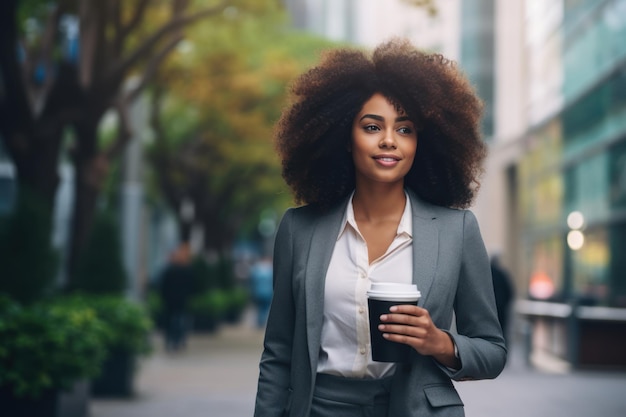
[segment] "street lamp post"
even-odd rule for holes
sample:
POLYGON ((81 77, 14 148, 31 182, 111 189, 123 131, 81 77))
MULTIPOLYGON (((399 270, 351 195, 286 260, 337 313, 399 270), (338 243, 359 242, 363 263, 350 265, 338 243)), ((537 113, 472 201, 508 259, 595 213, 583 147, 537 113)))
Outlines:
POLYGON ((568 331, 568 350, 569 362, 574 366, 578 366, 579 348, 579 325, 576 313, 577 302, 573 286, 574 260, 573 253, 583 248, 585 240, 583 229, 585 222, 584 215, 579 211, 571 211, 567 217, 568 232, 566 237, 567 247, 565 251, 564 290, 563 296, 565 301, 571 305, 571 312, 567 322, 568 331))

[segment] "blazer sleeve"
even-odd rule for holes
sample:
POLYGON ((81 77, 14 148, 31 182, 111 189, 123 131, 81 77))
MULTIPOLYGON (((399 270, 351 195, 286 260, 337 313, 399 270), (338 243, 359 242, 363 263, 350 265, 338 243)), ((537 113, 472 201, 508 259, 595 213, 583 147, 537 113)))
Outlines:
POLYGON ((464 211, 463 228, 463 238, 460 274, 455 299, 456 333, 451 333, 458 350, 459 357, 461 362, 461 368, 456 371, 441 367, 453 380, 489 379, 497 377, 505 366, 507 353, 501 328, 498 320, 488 256, 481 236, 476 218, 471 211, 464 211))
POLYGON ((261 358, 254 416, 259 417, 282 416, 287 406, 291 390, 290 385, 291 364, 295 313, 292 289, 293 241, 293 209, 289 209, 283 217, 279 226, 275 240, 274 251, 274 268, 273 299, 266 327, 263 352, 261 358))

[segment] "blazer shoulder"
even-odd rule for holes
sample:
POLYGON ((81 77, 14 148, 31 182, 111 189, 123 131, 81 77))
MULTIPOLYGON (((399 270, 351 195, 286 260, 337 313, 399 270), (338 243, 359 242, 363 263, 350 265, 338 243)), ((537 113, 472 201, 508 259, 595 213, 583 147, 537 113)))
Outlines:
POLYGON ((426 201, 421 198, 412 190, 408 188, 408 194, 410 198, 414 213, 419 217, 434 219, 463 219, 470 211, 466 209, 460 209, 436 205, 426 201))
POLYGON ((284 217, 290 217, 294 222, 298 223, 303 222, 307 223, 315 220, 320 218, 324 213, 315 206, 311 205, 305 205, 301 206, 288 208, 285 212, 284 217))
POLYGON ((320 220, 324 220, 333 219, 344 214, 348 201, 348 197, 339 201, 329 208, 323 209, 316 204, 311 204, 289 208, 285 214, 285 215, 289 214, 298 222, 302 221, 308 223, 314 223, 320 220))

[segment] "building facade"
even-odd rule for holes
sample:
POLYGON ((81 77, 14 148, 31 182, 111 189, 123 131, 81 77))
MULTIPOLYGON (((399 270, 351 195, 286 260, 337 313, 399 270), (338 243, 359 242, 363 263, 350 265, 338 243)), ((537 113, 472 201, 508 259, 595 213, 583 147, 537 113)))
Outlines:
POLYGON ((585 304, 626 308, 626 218, 626 42, 626 0, 597 1, 571 0, 548 2, 528 0, 526 10, 527 34, 526 38, 528 86, 528 130, 523 139, 524 152, 518 164, 520 220, 524 231, 522 253, 531 292, 534 276, 546 275, 555 287, 549 298, 567 301, 576 300, 585 304))
POLYGON ((427 8, 413 6, 408 1, 394 0, 284 0, 285 4, 291 16, 295 27, 338 41, 371 47, 393 36, 408 37, 414 44, 423 49, 444 54, 448 59, 459 60, 459 32, 460 0, 435 1, 436 13, 432 15, 427 8))
POLYGON ((626 0, 558 0, 547 2, 542 0, 496 1, 496 69, 494 83, 494 130, 483 188, 476 209, 488 246, 502 249, 515 277, 520 301, 518 311, 531 322, 530 343, 534 356, 548 356, 567 365, 626 365, 619 351, 626 348, 626 149, 626 42, 626 0))
POLYGON ((616 349, 626 349, 626 321, 626 149, 626 41, 626 0, 472 0, 435 2, 439 13, 433 18, 425 10, 413 9, 403 1, 347 0, 333 1, 287 0, 299 27, 333 39, 371 46, 393 35, 405 36, 424 49, 437 51, 459 62, 485 103, 483 133, 491 148, 475 210, 489 253, 499 253, 514 277, 521 316, 529 319, 532 356, 547 355, 568 364, 625 364, 616 349))

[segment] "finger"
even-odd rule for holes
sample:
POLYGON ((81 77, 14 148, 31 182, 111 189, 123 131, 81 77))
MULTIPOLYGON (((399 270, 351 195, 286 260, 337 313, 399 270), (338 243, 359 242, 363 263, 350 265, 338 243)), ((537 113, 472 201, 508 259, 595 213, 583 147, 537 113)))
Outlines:
POLYGON ((407 314, 415 316, 420 316, 424 315, 428 313, 424 308, 419 307, 415 305, 397 305, 390 307, 390 312, 403 314, 407 314))
POLYGON ((388 340, 396 343, 400 343, 408 345, 415 349, 419 352, 419 351, 425 343, 424 339, 403 334, 387 333, 383 333, 383 337, 388 340))
POLYGON ((387 323, 394 323, 403 324, 411 326, 418 326, 423 327, 428 325, 429 321, 427 317, 423 316, 417 316, 405 314, 385 314, 380 316, 380 321, 387 323))
POLYGON ((417 338, 424 338, 427 333, 425 329, 418 327, 412 326, 408 326, 396 324, 382 324, 377 327, 384 334, 403 335, 412 337, 417 338))

